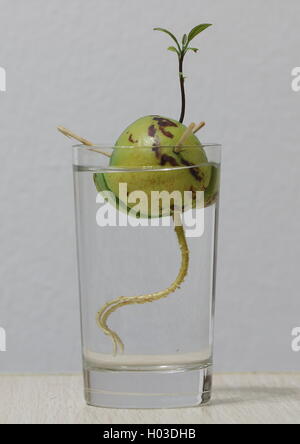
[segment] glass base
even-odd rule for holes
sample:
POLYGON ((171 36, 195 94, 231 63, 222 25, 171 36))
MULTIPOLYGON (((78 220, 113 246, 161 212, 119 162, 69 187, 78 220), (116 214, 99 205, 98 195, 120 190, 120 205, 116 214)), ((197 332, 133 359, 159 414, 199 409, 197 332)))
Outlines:
POLYGON ((201 368, 175 371, 112 371, 97 369, 87 369, 84 371, 85 391, 85 397, 87 404, 98 407, 115 408, 168 408, 191 407, 203 405, 209 402, 211 398, 212 380, 212 366, 206 366, 201 368))

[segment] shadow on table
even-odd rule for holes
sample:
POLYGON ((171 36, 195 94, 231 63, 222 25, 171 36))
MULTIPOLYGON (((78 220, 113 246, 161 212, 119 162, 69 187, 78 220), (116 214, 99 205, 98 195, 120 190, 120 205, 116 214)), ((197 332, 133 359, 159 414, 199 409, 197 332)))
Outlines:
POLYGON ((226 405, 246 402, 248 403, 252 401, 262 401, 266 402, 275 403, 285 400, 294 401, 298 401, 300 404, 300 389, 289 387, 281 387, 283 388, 275 387, 274 388, 270 387, 253 386, 251 387, 238 387, 226 388, 216 387, 214 391, 215 395, 215 399, 213 398, 210 404, 211 406, 226 405))

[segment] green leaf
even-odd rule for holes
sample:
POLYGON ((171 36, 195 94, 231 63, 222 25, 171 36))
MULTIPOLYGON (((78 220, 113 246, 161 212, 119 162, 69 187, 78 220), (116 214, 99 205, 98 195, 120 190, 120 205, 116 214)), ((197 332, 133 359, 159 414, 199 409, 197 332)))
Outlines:
POLYGON ((188 40, 188 37, 185 33, 182 39, 182 43, 183 47, 185 46, 188 40))
POLYGON ((165 29, 161 28, 154 28, 155 31, 158 31, 163 32, 169 35, 175 42, 177 46, 179 51, 181 51, 181 49, 178 41, 176 37, 169 31, 165 29))
POLYGON ((179 54, 179 53, 177 49, 173 46, 172 46, 168 48, 168 50, 173 52, 177 53, 178 56, 179 54))
POLYGON ((188 51, 190 50, 194 52, 195 53, 196 53, 200 50, 198 48, 194 48, 190 47, 185 50, 188 51))
POLYGON ((210 24, 201 24, 192 29, 190 33, 189 34, 188 39, 188 43, 189 43, 197 36, 202 32, 208 28, 208 27, 213 26, 210 24))

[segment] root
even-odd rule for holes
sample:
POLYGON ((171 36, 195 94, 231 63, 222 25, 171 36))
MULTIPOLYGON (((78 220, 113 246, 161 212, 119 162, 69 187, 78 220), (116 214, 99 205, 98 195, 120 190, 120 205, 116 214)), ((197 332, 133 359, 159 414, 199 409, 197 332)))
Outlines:
POLYGON ((113 342, 114 350, 114 355, 116 355, 120 349, 122 353, 124 350, 124 345, 118 334, 109 328, 107 324, 109 318, 115 311, 124 306, 136 304, 143 304, 153 302, 165 298, 172 293, 179 289, 181 285, 184 281, 187 275, 189 266, 189 251, 184 230, 182 224, 176 223, 176 218, 180 217, 178 214, 174 216, 175 222, 175 230, 180 248, 182 257, 180 270, 176 279, 167 289, 154 293, 132 297, 120 297, 105 304, 97 314, 97 324, 107 336, 110 336, 113 342))

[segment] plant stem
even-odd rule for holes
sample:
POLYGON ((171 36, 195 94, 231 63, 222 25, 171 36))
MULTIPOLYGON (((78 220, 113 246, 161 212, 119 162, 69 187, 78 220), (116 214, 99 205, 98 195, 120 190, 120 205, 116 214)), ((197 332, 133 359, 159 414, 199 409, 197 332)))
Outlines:
POLYGON ((184 53, 179 56, 179 76, 180 80, 181 98, 182 107, 181 110, 181 115, 179 120, 182 124, 183 123, 185 115, 186 102, 185 91, 185 80, 183 72, 183 65, 184 57, 184 53))

